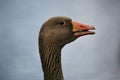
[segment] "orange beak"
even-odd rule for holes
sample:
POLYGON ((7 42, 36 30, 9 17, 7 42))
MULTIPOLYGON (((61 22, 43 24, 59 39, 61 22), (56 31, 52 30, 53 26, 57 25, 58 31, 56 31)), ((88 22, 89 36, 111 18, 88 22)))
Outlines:
POLYGON ((74 34, 74 36, 78 37, 81 36, 86 35, 90 35, 91 33, 91 35, 96 33, 88 30, 95 30, 95 28, 96 27, 92 26, 86 24, 80 23, 73 21, 72 20, 73 29, 72 30, 74 34))

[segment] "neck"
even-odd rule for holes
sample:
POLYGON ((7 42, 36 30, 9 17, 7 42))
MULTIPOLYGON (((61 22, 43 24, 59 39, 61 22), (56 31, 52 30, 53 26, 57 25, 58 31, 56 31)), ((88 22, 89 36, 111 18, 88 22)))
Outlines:
POLYGON ((44 44, 44 42, 41 42, 39 46, 40 46, 39 49, 40 49, 40 53, 42 65, 43 70, 44 74, 44 80, 64 80, 63 77, 62 69, 61 64, 61 47, 57 46, 56 44, 52 43, 49 42, 48 44, 48 42, 44 44))

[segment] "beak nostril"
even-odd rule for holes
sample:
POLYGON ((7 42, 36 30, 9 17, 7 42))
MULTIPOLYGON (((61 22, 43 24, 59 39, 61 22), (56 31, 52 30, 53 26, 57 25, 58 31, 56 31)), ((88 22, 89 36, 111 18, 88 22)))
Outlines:
POLYGON ((85 27, 82 25, 80 25, 80 27, 85 27))

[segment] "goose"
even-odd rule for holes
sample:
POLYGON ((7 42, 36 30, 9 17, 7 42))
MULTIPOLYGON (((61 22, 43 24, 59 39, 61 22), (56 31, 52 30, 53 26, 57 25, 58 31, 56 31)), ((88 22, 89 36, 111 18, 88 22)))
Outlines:
POLYGON ((39 52, 41 61, 42 67, 43 72, 44 80, 64 80, 62 69, 61 62, 61 49, 67 44, 77 39, 77 38, 82 36, 95 34, 96 33, 90 30, 95 30, 95 27, 90 25, 85 24, 78 22, 75 21, 70 18, 63 16, 55 16, 57 17, 53 17, 49 19, 45 22, 43 24, 39 33, 38 44, 39 48, 39 52))

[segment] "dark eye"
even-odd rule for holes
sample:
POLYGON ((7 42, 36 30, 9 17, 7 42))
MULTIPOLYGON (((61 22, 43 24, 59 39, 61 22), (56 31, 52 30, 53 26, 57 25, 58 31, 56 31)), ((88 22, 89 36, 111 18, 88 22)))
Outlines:
POLYGON ((61 21, 60 24, 60 25, 64 25, 62 26, 66 25, 66 22, 65 21, 61 21))

